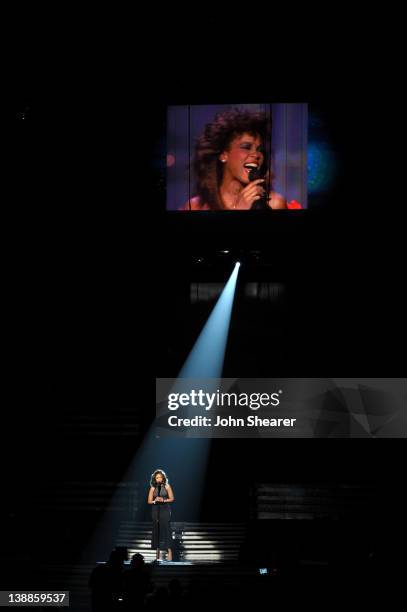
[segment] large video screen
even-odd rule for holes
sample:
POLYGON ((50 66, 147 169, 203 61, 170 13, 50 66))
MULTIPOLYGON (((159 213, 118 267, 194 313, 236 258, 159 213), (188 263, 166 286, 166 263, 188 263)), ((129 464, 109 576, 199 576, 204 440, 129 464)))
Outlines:
POLYGON ((271 103, 265 104, 196 105, 169 106, 167 118, 167 211, 198 211, 299 210, 308 209, 308 103, 271 103))

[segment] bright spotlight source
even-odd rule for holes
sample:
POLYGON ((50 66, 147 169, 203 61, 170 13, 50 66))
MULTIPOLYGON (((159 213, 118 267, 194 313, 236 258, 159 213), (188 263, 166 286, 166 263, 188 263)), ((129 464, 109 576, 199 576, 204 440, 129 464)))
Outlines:
POLYGON ((241 265, 241 262, 237 261, 239 262, 235 262, 237 263, 234 265, 239 266, 241 265))

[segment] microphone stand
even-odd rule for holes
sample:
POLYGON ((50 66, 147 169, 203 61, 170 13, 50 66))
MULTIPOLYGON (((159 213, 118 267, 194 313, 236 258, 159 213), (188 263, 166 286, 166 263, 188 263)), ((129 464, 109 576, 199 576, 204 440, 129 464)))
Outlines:
MULTIPOLYGON (((161 514, 160 507, 162 502, 155 502, 158 507, 158 511, 157 532, 157 536, 158 552, 159 556, 158 561, 160 560, 160 522, 161 514)), ((157 488, 157 493, 156 497, 160 497, 161 487, 163 485, 158 485, 157 488)))
MULTIPOLYGON (((157 516, 157 540, 158 558, 157 560, 159 563, 160 559, 160 513, 159 504, 157 501, 155 502, 158 507, 157 516)), ((159 495, 159 486, 157 486, 157 493, 156 497, 160 496, 159 495)))

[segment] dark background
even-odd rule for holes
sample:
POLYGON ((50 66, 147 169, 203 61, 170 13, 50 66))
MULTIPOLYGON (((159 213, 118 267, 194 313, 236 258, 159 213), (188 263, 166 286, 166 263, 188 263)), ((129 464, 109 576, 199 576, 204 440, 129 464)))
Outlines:
MULTIPOLYGON (((399 351, 406 345, 402 195, 392 180, 397 168, 395 148, 385 135, 393 120, 386 103, 368 90, 344 89, 336 79, 317 84, 294 73, 280 82, 276 75, 271 86, 258 79, 248 100, 240 86, 224 82, 220 75, 203 87, 199 73, 183 86, 139 72, 126 81, 124 69, 108 78, 88 73, 67 80, 21 79, 10 118, 12 137, 11 174, 14 192, 6 209, 4 277, 7 334, 4 419, 2 528, 5 560, 18 559, 22 550, 31 559, 56 556, 55 535, 65 544, 60 558, 75 561, 110 493, 93 513, 81 510, 84 500, 79 493, 69 513, 61 491, 47 502, 57 481, 119 481, 154 415, 154 377, 176 375, 199 329, 189 305, 189 284, 198 280, 219 281, 228 273, 228 263, 217 264, 204 273, 193 266, 192 255, 224 248, 258 250, 269 264, 261 269, 249 265, 244 272, 249 282, 260 277, 285 286, 284 309, 275 314, 257 305, 232 319, 230 345, 234 349, 226 356, 225 371, 228 376, 402 376, 404 364, 399 351), (166 104, 242 100, 309 101, 319 108, 341 165, 334 189, 312 210, 298 213, 242 216, 166 214, 163 173, 166 104), (72 410, 90 415, 92 432, 102 411, 114 424, 120 410, 135 409, 129 418, 138 433, 125 439, 108 435, 78 435, 72 427, 72 410), (15 116, 29 106, 25 121, 15 116), (269 348, 278 341, 278 354, 269 348)), ((243 499, 235 508, 235 520, 245 517, 250 486, 256 481, 374 483, 381 515, 376 528, 391 550, 403 530, 404 443, 399 440, 218 440, 213 442, 202 516, 208 520, 222 520, 228 510, 221 504, 223 471, 238 473, 243 499)))

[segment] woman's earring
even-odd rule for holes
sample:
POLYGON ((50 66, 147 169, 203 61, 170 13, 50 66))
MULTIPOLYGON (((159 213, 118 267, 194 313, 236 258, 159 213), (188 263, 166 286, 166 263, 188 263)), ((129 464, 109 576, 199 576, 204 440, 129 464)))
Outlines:
POLYGON ((221 162, 224 163, 226 162, 226 159, 221 159, 221 162))

